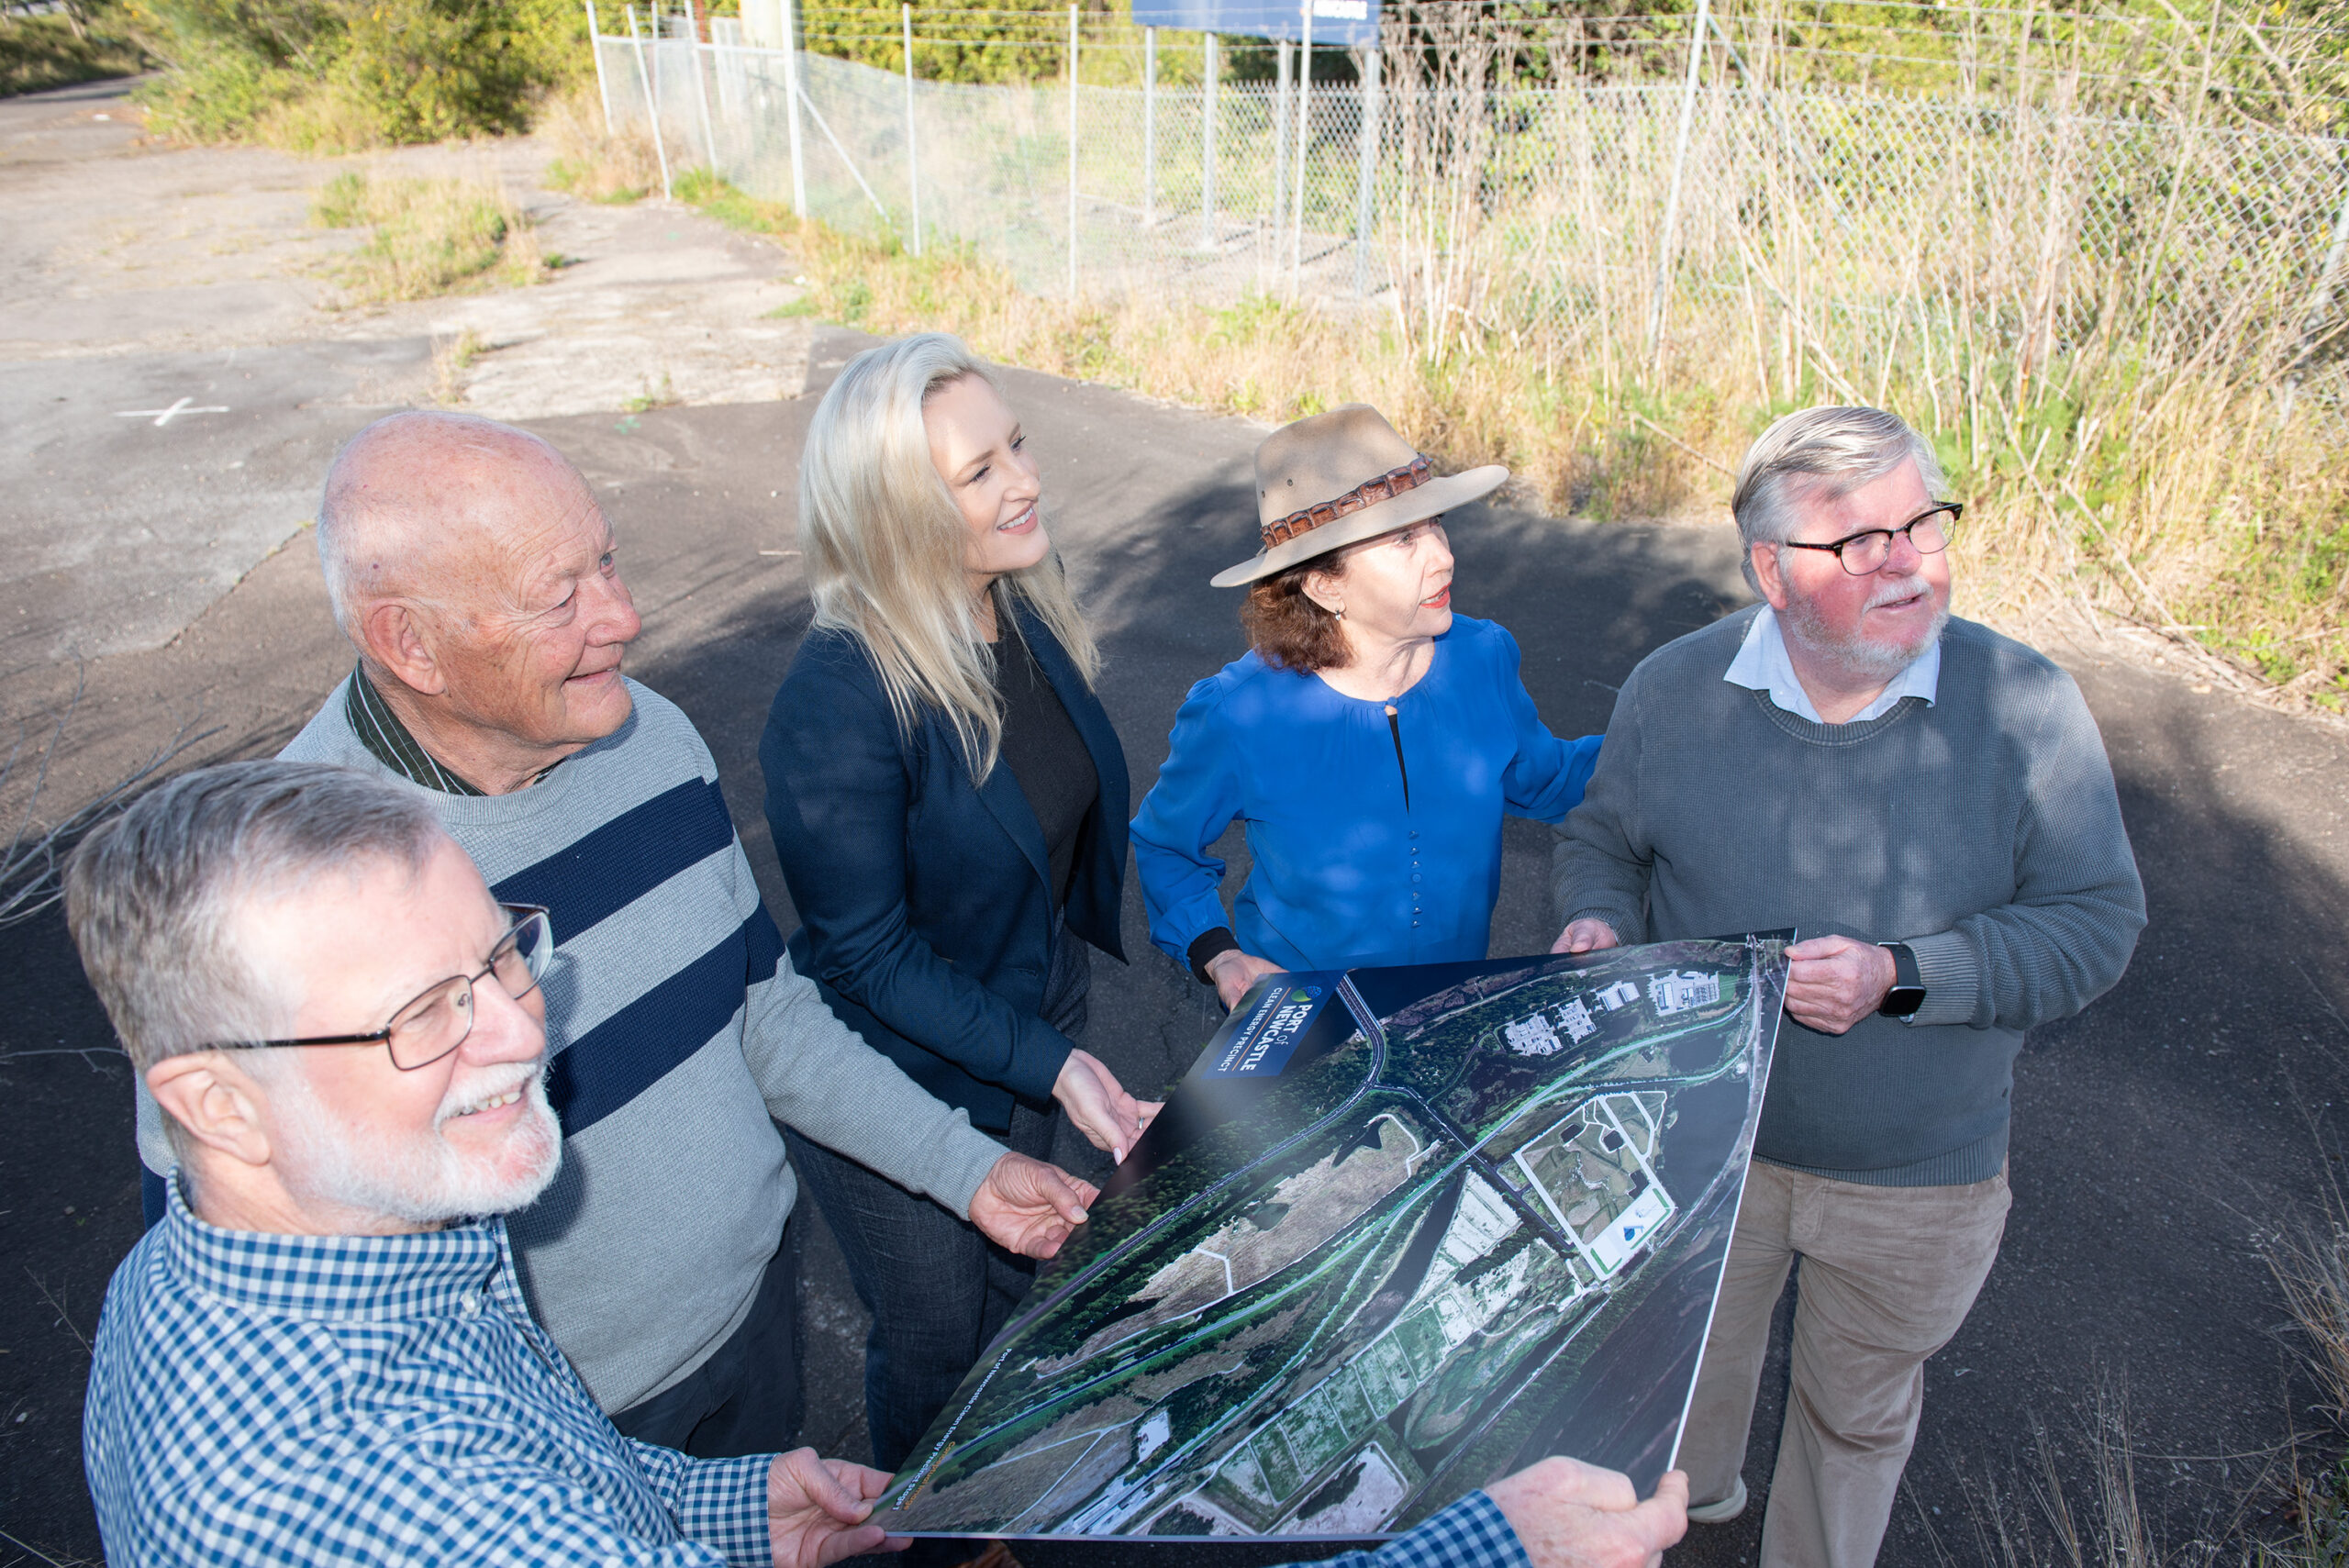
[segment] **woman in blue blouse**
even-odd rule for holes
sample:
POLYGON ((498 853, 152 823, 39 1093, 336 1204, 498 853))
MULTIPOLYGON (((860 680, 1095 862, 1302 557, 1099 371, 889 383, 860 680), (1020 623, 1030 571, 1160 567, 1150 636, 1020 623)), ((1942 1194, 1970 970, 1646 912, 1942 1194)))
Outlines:
POLYGON ((1598 758, 1599 736, 1565 742, 1546 729, 1522 684, 1515 639, 1497 625, 1453 614, 1453 563, 1441 516, 1497 489, 1508 472, 1493 465, 1442 478, 1370 407, 1355 405, 1292 423, 1264 440, 1255 456, 1263 552, 1214 579, 1215 586, 1252 585, 1241 614, 1252 651, 1192 688, 1171 733, 1171 754, 1130 828, 1152 939, 1232 1006, 1261 975, 1285 971, 1483 959, 1498 884, 1504 813, 1558 823, 1579 800, 1598 758), (1225 866, 1208 850, 1235 818, 1243 821, 1253 865, 1228 919, 1219 895, 1225 866))

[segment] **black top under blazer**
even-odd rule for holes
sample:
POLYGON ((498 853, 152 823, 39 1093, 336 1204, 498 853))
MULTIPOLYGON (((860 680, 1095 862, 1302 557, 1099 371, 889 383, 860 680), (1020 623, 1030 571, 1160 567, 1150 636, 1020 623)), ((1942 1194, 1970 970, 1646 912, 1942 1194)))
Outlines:
MULTIPOLYGON (((1055 917, 1045 840, 1011 769, 1002 762, 977 785, 951 724, 934 710, 923 712, 908 736, 900 728, 864 647, 848 632, 818 628, 805 638, 774 699, 761 745, 767 820, 801 925, 787 943, 795 967, 814 980, 838 1018, 940 1100, 966 1109, 976 1128, 1007 1130, 1015 1095, 1044 1109, 1072 1042, 1041 1018, 1055 917)), ((1023 607, 1017 625, 1088 749, 1100 791, 1081 828, 1064 918, 1071 932, 1123 962, 1119 925, 1130 786, 1123 751, 1104 708, 1050 631, 1023 607)))

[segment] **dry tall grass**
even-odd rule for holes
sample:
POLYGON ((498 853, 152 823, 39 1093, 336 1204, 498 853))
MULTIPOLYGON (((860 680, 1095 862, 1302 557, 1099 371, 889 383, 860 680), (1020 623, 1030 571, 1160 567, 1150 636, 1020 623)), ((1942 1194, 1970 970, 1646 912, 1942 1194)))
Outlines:
POLYGON ((2349 1563, 2349 1455, 2339 1451, 2349 1443, 2349 1203, 2336 1181, 2325 1184, 2317 1208, 2285 1229, 2267 1258, 2288 1307, 2298 1341, 2293 1345, 2324 1399, 2320 1411, 2330 1418, 2331 1455, 2294 1465, 2291 1499, 2300 1535, 2299 1560, 2313 1568, 2337 1568, 2349 1563))
POLYGON ((548 100, 533 123, 532 133, 554 153, 544 178, 549 186, 587 200, 609 204, 631 203, 661 188, 657 154, 649 131, 640 122, 607 130, 598 96, 583 87, 548 100))
POLYGON ((370 229, 368 239, 336 264, 348 304, 360 304, 423 298, 493 283, 517 286, 541 281, 548 269, 531 225, 499 183, 485 180, 400 178, 348 171, 328 181, 313 200, 312 221, 328 228, 370 229))
MULTIPOLYGON (((2134 66, 2178 90, 2170 103, 2116 102, 2112 81, 2024 25, 1995 21, 1962 40, 1964 69, 1935 97, 1897 100, 1783 95, 1770 6, 1712 66, 1720 87, 1701 99, 1676 230, 1622 215, 1664 211, 1670 150, 1565 82, 1508 96, 1486 84, 1522 79, 1537 39, 1447 6, 1404 6, 1388 13, 1404 201, 1388 217, 1397 344, 1443 414, 1430 430, 1454 461, 1507 461, 1550 503, 1601 512, 1718 512, 1743 444, 1777 413, 1822 401, 1897 408, 1932 437, 1970 515, 1957 547, 1968 611, 2011 623, 2080 605, 2222 655, 2239 681, 2340 713, 2349 706, 2349 410, 2340 406, 2343 321, 2328 305, 2349 197, 2319 142, 2205 102, 2210 64, 2190 30, 2167 35, 2179 57, 2134 66)), ((2277 54, 2277 82, 2314 83, 2324 61, 2277 54)))
MULTIPOLYGON (((1291 163, 1305 194, 1269 217, 1275 140, 1257 105, 1233 117, 1219 166, 1218 240, 1144 197, 1131 95, 1091 88, 1080 188, 1097 212, 1072 239, 1054 202, 1067 152, 1051 88, 962 88, 924 100, 953 150, 928 152, 930 256, 808 235, 822 309, 883 329, 955 328, 1000 358, 1275 420, 1348 397, 1374 400, 1446 462, 1507 462, 1531 502, 1586 516, 1720 517, 1742 449, 1776 416, 1831 400, 1895 407, 1932 438, 1969 514, 1956 546, 1964 611, 2027 631, 2051 616, 2167 639, 2206 677, 2273 700, 2349 713, 2349 186, 2343 183, 2338 29, 2092 5, 2072 9, 1920 7, 1906 92, 1852 91, 1817 44, 1818 8, 1746 0, 1698 52, 1700 92, 1683 96, 1688 33, 1666 17, 1619 50, 1577 20, 1437 0, 1394 0, 1385 10, 1380 93, 1325 92, 1291 163), (1344 293, 1350 266, 1250 266, 1231 245, 1346 258, 1364 211, 1369 300, 1344 293), (1380 140, 1357 174, 1353 126, 1375 110, 1380 140), (973 254, 941 255, 955 231, 973 254)), ((895 86, 825 61, 829 111, 871 168, 901 156, 895 86)), ((779 196, 781 122, 767 113, 729 128, 726 167, 779 196)), ((841 225, 895 226, 867 195, 811 178, 808 198, 841 225)))
POLYGON ((1755 272, 1744 308, 1676 317, 1653 354, 1641 341, 1645 301, 1619 300, 1576 352, 1540 355, 1461 324, 1475 303, 1443 299, 1485 275, 1468 201, 1453 232, 1427 244, 1438 261, 1410 282, 1404 309, 1341 311, 1258 295, 1222 307, 1145 292, 1068 301, 1023 295, 1004 270, 967 251, 933 247, 922 257, 796 219, 696 171, 677 191, 738 225, 782 234, 810 281, 807 311, 883 334, 946 328, 1000 361, 1276 422, 1351 399, 1377 404, 1414 442, 1450 464, 1508 463, 1527 499, 1554 511, 1602 517, 1723 517, 1731 473, 1748 440, 1776 414, 1821 400, 1871 402, 1903 411, 1932 438, 1970 514, 1957 542, 1961 612, 2027 629, 2054 615, 2145 627, 2191 649, 2203 673, 2243 689, 2339 713, 2349 701, 2349 473, 2329 409, 2279 400, 2274 382, 2202 354, 2164 370, 2138 344, 2061 343, 2031 361, 1996 347, 1993 327, 2012 298, 1969 306, 1945 288, 1915 297, 1912 316, 1870 328, 1818 309, 1800 276, 1755 272), (1764 295, 1784 290, 1785 307, 1765 312, 1764 295))
POLYGON ((2349 1198, 2330 1177, 2320 1180, 2317 1204, 2276 1227, 2265 1253, 2288 1314, 2283 1338, 2320 1396, 2313 1430, 2295 1425, 2276 1452, 2238 1455, 2231 1493, 2213 1498, 2216 1516, 2188 1539, 2165 1540, 2140 1482, 2136 1444, 2124 1390, 2107 1382, 2061 1433, 2037 1422, 2021 1471, 1967 1477, 1966 1551, 1937 1540, 1942 1561, 1988 1563, 2006 1568, 2341 1568, 2349 1563, 2349 1198), (2067 1485, 2065 1473, 2085 1468, 2086 1486, 2067 1485))

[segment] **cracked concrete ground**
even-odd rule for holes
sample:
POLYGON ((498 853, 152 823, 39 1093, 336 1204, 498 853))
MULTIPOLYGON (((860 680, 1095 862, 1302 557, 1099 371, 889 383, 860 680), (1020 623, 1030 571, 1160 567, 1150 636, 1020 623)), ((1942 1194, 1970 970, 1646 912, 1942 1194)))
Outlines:
POLYGON ((428 403, 520 420, 632 407, 769 402, 799 393, 806 376, 809 324, 769 314, 796 298, 780 250, 667 203, 601 207, 544 188, 545 150, 528 141, 413 149, 364 159, 301 159, 258 148, 172 148, 148 142, 118 82, 0 103, 0 532, 14 547, 0 564, 0 671, 160 647, 306 523, 325 459, 368 415, 428 403), (543 284, 383 306, 345 306, 336 263, 362 237, 308 221, 315 190, 346 167, 395 176, 452 176, 501 184, 531 220, 542 252, 563 261, 543 284))

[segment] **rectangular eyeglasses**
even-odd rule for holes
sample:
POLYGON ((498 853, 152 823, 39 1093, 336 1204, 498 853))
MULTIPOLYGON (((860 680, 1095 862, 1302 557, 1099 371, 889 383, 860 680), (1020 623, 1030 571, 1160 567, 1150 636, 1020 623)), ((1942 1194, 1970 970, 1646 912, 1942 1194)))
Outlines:
POLYGON ((553 952, 554 941, 548 909, 538 906, 501 904, 513 924, 490 953, 484 968, 472 975, 455 975, 434 985, 395 1011, 385 1028, 366 1033, 221 1042, 206 1047, 215 1050, 346 1046, 384 1043, 395 1066, 404 1072, 425 1068, 458 1049, 469 1035, 474 1018, 473 985, 490 976, 517 1002, 538 987, 553 952))

